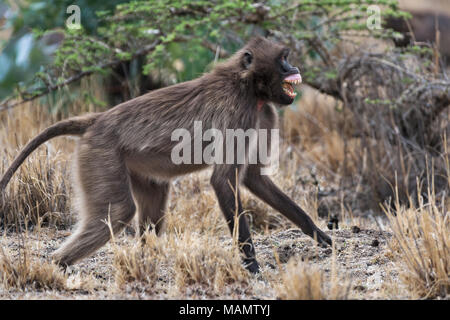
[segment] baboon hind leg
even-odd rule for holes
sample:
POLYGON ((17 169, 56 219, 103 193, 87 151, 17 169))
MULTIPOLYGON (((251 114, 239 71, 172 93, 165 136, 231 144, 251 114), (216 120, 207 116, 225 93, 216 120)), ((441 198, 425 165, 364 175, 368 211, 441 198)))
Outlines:
POLYGON ((139 231, 141 236, 148 228, 151 228, 154 224, 156 233, 159 234, 163 226, 164 220, 164 216, 168 198, 170 187, 169 182, 157 182, 151 178, 147 178, 132 172, 130 175, 131 184, 133 196, 136 202, 139 222, 139 231))
POLYGON ((106 222, 110 221, 113 233, 117 233, 123 229, 128 222, 133 218, 136 208, 131 194, 129 177, 124 163, 118 153, 114 150, 91 147, 88 143, 84 142, 79 145, 77 162, 78 190, 81 202, 80 215, 80 220, 75 232, 53 255, 56 262, 63 266, 68 266, 89 255, 102 246, 110 239, 111 231, 106 222))

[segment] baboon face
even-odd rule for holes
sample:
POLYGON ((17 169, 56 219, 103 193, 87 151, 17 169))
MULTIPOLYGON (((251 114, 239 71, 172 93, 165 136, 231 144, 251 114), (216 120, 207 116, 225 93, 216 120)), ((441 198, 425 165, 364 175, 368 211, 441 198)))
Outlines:
POLYGON ((291 65, 288 61, 288 57, 290 49, 262 38, 257 38, 246 47, 243 51, 243 65, 253 76, 255 92, 257 98, 283 105, 291 104, 294 100, 296 94, 292 85, 301 83, 302 79, 298 68, 291 65))

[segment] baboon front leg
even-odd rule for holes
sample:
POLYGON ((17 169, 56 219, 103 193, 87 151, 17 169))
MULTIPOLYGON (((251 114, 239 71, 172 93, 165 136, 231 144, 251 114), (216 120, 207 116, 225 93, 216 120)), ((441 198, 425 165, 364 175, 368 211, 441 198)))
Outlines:
POLYGON ((64 266, 68 266, 89 255, 102 246, 110 239, 111 231, 106 222, 110 221, 113 233, 119 233, 133 217, 136 209, 131 193, 129 178, 125 166, 118 153, 110 149, 94 148, 86 142, 82 142, 78 149, 77 165, 78 185, 77 190, 80 194, 81 205, 80 220, 76 231, 53 255, 55 261, 64 266))
POLYGON ((259 272, 259 266, 256 260, 254 246, 251 237, 249 226, 246 218, 243 212, 239 189, 235 193, 232 188, 236 188, 236 166, 217 165, 211 178, 211 183, 218 199, 219 205, 225 217, 231 233, 233 235, 235 224, 235 215, 238 214, 238 241, 241 252, 244 254, 244 265, 250 272, 255 273, 259 272))
POLYGON ((316 239, 321 244, 332 244, 331 238, 317 227, 309 216, 294 202, 275 185, 268 176, 260 174, 260 167, 256 165, 250 165, 247 169, 244 181, 245 186, 254 194, 275 209, 281 213, 294 223, 306 234, 316 239))
POLYGON ((135 173, 130 173, 133 196, 136 202, 139 221, 139 231, 141 236, 148 228, 151 228, 154 224, 156 233, 160 234, 163 224, 164 216, 167 202, 170 188, 170 184, 167 182, 157 182, 149 178, 144 177, 135 173))

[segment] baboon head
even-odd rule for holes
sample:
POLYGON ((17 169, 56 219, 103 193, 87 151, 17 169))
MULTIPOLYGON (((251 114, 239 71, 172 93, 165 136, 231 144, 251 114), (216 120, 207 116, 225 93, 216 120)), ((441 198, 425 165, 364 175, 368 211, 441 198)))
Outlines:
POLYGON ((294 100, 296 94, 292 85, 301 83, 302 79, 298 68, 291 65, 287 59, 291 49, 275 43, 261 37, 256 37, 251 40, 238 54, 241 60, 241 65, 244 70, 241 75, 246 79, 253 89, 257 98, 266 101, 273 102, 277 104, 286 105, 291 104, 294 100))

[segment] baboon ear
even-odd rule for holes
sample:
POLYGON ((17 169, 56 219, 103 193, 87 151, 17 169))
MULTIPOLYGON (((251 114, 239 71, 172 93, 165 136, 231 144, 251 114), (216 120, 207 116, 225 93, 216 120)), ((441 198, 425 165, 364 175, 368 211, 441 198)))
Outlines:
POLYGON ((245 51, 244 54, 243 60, 243 64, 245 68, 245 69, 249 69, 250 66, 253 60, 253 56, 249 51, 245 51))

